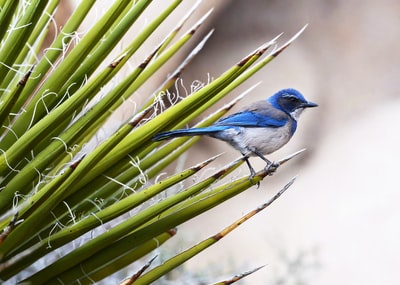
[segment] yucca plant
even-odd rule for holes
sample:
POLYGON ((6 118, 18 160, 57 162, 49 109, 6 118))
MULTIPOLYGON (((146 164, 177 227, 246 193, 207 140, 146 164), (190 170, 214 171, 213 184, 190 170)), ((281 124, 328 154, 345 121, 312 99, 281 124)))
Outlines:
MULTIPOLYGON (((124 68, 146 41, 183 1, 174 0, 142 29, 116 58, 105 66, 103 62, 152 1, 146 0, 117 0, 80 39, 76 44, 70 45, 82 22, 97 1, 82 1, 49 47, 43 45, 52 17, 60 1, 50 0, 15 1, 1 0, 0 101, 0 216, 0 280, 14 284, 93 284, 137 261, 143 265, 140 271, 127 273, 125 284, 148 284, 157 280, 198 253, 216 242, 248 218, 267 206, 283 192, 287 186, 271 200, 214 236, 148 270, 149 265, 141 259, 176 234, 176 227, 258 183, 270 173, 262 169, 252 180, 248 176, 225 183, 215 184, 241 164, 242 160, 237 160, 197 183, 188 181, 180 191, 169 191, 216 159, 215 157, 163 179, 159 178, 161 171, 191 147, 199 138, 179 138, 166 143, 153 142, 152 137, 160 131, 182 127, 198 117, 282 52, 302 31, 280 47, 276 48, 275 38, 240 60, 220 76, 176 103, 169 91, 184 68, 201 49, 211 33, 201 41, 171 75, 165 77, 165 83, 154 89, 142 106, 138 107, 131 117, 106 139, 91 143, 101 128, 107 128, 107 120, 118 107, 151 79, 160 68, 188 43, 207 17, 208 13, 178 38, 179 32, 193 11, 186 14, 158 46, 154 47, 138 66, 127 72, 124 68), (272 52, 263 56, 270 47, 272 52)), ((243 96, 240 96, 198 123, 198 127, 209 125, 226 113, 243 96)), ((244 274, 227 281, 234 282, 248 274, 244 274)))

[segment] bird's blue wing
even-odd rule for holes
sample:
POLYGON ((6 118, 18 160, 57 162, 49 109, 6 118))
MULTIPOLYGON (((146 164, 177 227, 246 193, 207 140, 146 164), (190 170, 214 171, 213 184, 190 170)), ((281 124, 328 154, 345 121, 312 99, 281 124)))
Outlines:
POLYGON ((228 126, 251 127, 270 127, 275 128, 284 126, 287 122, 287 118, 283 116, 273 117, 264 115, 250 111, 243 111, 245 112, 240 112, 219 120, 214 125, 228 126))

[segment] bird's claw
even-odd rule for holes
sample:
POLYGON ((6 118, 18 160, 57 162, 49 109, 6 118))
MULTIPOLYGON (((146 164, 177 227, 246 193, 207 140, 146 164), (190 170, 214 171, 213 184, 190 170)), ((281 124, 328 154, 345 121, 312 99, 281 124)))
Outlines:
POLYGON ((270 175, 270 176, 274 174, 280 165, 278 162, 273 162, 268 164, 267 164, 265 168, 265 171, 269 173, 267 174, 270 175))
MULTIPOLYGON (((256 173, 253 168, 252 170, 251 168, 251 172, 249 178, 251 180, 255 177, 256 173)), ((260 186, 260 182, 259 180, 256 184, 257 188, 257 190, 260 186)))
MULTIPOLYGON (((277 170, 280 165, 280 163, 278 162, 272 162, 267 164, 264 170, 266 171, 269 176, 272 176, 277 170)), ((254 170, 255 169, 250 168, 250 174, 249 178, 252 179, 255 177, 256 173, 254 170)), ((258 189, 260 185, 260 181, 259 180, 256 184, 257 188, 258 189)))

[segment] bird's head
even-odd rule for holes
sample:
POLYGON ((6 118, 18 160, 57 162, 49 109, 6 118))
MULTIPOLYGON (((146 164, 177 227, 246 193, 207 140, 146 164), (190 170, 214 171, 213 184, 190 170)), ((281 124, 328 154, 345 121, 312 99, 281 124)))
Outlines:
POLYGON ((302 94, 298 91, 294 89, 283 89, 271 96, 268 100, 274 107, 286 113, 296 120, 305 108, 315 107, 319 106, 317 104, 306 100, 302 94))

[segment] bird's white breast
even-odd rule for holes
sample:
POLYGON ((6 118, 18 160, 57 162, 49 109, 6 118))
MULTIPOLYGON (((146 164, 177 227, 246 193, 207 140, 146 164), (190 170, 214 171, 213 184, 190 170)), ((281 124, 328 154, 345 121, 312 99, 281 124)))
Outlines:
POLYGON ((283 127, 279 128, 234 128, 223 131, 224 134, 218 138, 226 141, 241 152, 243 154, 251 154, 252 152, 257 151, 263 154, 268 154, 273 152, 277 150, 287 143, 291 137, 290 128, 287 124, 283 127))
POLYGON ((282 127, 280 128, 248 128, 244 129, 242 136, 245 143, 250 151, 256 150, 263 154, 268 154, 273 152, 277 150, 287 143, 290 139, 290 130, 286 127, 282 127))

